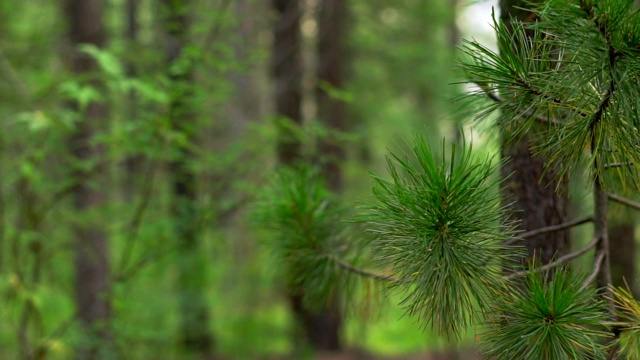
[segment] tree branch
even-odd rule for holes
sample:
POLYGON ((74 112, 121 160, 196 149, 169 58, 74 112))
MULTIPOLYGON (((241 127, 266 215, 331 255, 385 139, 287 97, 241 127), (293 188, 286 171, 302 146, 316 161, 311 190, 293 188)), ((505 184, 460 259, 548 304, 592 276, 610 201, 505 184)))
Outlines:
POLYGON ((640 203, 631 200, 614 194, 608 193, 607 192, 607 197, 611 200, 620 204, 622 204, 640 211, 640 203))
POLYGON ((601 270, 601 266, 606 254, 602 251, 597 257, 594 264, 594 268, 592 272, 588 278, 585 281, 581 287, 580 291, 581 290, 590 285, 594 282, 601 270))
POLYGON ((405 282, 391 275, 385 275, 376 273, 363 269, 354 266, 331 254, 326 254, 325 256, 332 261, 342 269, 360 276, 371 278, 375 280, 390 282, 405 282))
POLYGON ((560 224, 540 228, 525 232, 520 234, 515 238, 504 243, 506 245, 511 245, 517 242, 522 239, 526 239, 543 233, 558 231, 562 230, 576 226, 581 225, 588 222, 592 222, 594 219, 592 215, 560 224))
MULTIPOLYGON (((561 122, 535 113, 531 110, 523 112, 524 115, 533 116, 535 120, 539 122, 548 124, 561 125, 561 122)), ((480 86, 480 87, 489 98, 496 102, 500 103, 504 103, 506 101, 502 97, 489 90, 487 90, 480 86)))
POLYGON ((0 70, 6 74, 9 79, 9 81, 13 83, 14 88, 19 95, 25 103, 29 105, 29 108, 31 108, 32 99, 32 95, 27 86, 13 66, 5 55, 3 51, 2 47, 0 47, 0 70))
POLYGON ((528 275, 534 273, 540 272, 556 267, 560 265, 576 258, 586 253, 597 245, 601 239, 598 237, 594 237, 591 242, 584 247, 571 253, 565 255, 560 257, 556 260, 542 266, 531 269, 514 272, 504 277, 505 280, 509 280, 514 278, 528 275))
POLYGON ((627 166, 631 166, 635 165, 631 162, 623 162, 625 163, 615 162, 617 163, 606 164, 604 165, 604 169, 614 168, 627 166))

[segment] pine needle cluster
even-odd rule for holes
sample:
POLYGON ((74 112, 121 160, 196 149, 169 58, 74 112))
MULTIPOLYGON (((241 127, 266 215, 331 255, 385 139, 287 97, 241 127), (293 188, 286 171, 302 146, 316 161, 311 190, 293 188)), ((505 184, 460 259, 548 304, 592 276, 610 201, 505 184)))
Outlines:
POLYGON ((521 359, 570 359, 574 360, 585 359, 605 359, 605 349, 602 340, 610 334, 601 330, 607 318, 604 302, 597 299, 596 290, 592 287, 583 285, 585 277, 577 275, 566 268, 555 273, 553 279, 546 273, 530 273, 521 285, 510 287, 495 298, 488 320, 488 326, 484 338, 485 354, 489 357, 502 360, 521 359))
POLYGON ((627 360, 640 360, 640 304, 633 296, 628 288, 612 288, 613 300, 615 304, 618 322, 613 323, 613 326, 618 328, 619 334, 617 341, 620 353, 625 354, 627 360))
POLYGON ((392 273, 398 278, 397 284, 407 291, 403 303, 409 314, 414 315, 425 325, 429 324, 440 334, 455 335, 469 324, 477 304, 482 309, 494 290, 501 286, 501 267, 514 253, 500 244, 509 237, 511 227, 503 221, 506 217, 497 190, 500 181, 492 178, 496 165, 491 163, 491 159, 477 162, 471 157, 471 148, 462 148, 459 153, 454 145, 449 159, 444 153, 436 158, 423 137, 417 137, 409 153, 401 155, 392 154, 388 159, 389 180, 375 176, 374 194, 378 202, 371 206, 366 218, 368 231, 375 239, 373 245, 377 261, 384 267, 392 269, 392 273))
MULTIPOLYGON (((356 257, 360 248, 347 241, 344 210, 333 199, 316 173, 308 168, 282 170, 264 190, 257 206, 258 220, 275 234, 268 243, 279 260, 289 285, 312 304, 327 303, 345 281, 341 270, 387 282, 405 294, 402 303, 409 315, 415 316, 422 325, 448 337, 456 337, 474 321, 481 318, 487 322, 482 338, 487 357, 501 359, 604 359, 606 354, 640 360, 640 306, 627 290, 611 289, 620 322, 612 322, 601 294, 591 284, 607 265, 606 201, 615 198, 608 192, 621 181, 638 183, 637 169, 640 162, 640 85, 640 12, 634 11, 631 0, 549 0, 530 3, 535 21, 524 24, 513 19, 508 25, 493 19, 500 53, 471 40, 462 47, 469 59, 462 64, 468 81, 477 87, 469 96, 483 99, 478 118, 496 115, 502 136, 514 139, 527 133, 536 154, 544 157, 560 176, 586 172, 594 183, 594 201, 601 205, 594 213, 594 238, 589 245, 540 268, 532 267, 506 275, 503 269, 518 263, 521 249, 510 245, 516 236, 500 194, 501 180, 496 177, 499 162, 473 158, 471 147, 445 147, 438 154, 419 136, 405 153, 391 153, 387 159, 388 177, 374 176, 374 202, 367 207, 362 222, 372 239, 371 253, 384 275, 360 269, 347 261, 356 257), (559 266, 595 248, 597 256, 592 274, 586 277, 559 266), (611 326, 620 338, 611 341, 611 326), (526 275, 522 282, 513 279, 526 275), (554 275, 542 271, 550 268, 554 275)), ((634 201, 624 200, 625 204, 640 209, 634 201)))
POLYGON ((614 171, 604 171, 610 164, 640 164, 639 140, 640 110, 636 102, 640 95, 640 14, 632 9, 633 0, 550 0, 530 4, 537 20, 526 24, 512 19, 510 28, 494 19, 494 25, 500 52, 495 51, 474 41, 468 41, 462 48, 470 60, 462 64, 469 82, 478 85, 475 95, 496 100, 481 109, 479 118, 497 113, 499 127, 506 134, 513 136, 529 133, 532 127, 536 127, 534 134, 535 151, 547 160, 547 165, 561 170, 560 175, 579 169, 588 169, 592 175, 597 174, 603 178, 637 181, 637 170, 632 166, 620 166, 614 171))
POLYGON ((340 275, 340 270, 334 259, 344 259, 352 250, 347 245, 345 220, 345 209, 338 204, 333 195, 327 188, 316 170, 311 167, 304 166, 295 168, 282 168, 273 177, 270 183, 262 189, 255 205, 255 218, 260 225, 273 233, 266 240, 266 245, 272 252, 291 291, 302 296, 307 305, 318 308, 332 304, 346 277, 340 275))

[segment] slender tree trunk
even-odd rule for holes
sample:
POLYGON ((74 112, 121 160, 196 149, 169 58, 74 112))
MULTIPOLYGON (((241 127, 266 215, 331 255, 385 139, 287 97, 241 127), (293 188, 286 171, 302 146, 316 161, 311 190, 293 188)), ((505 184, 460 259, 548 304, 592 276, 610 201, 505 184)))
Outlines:
MULTIPOLYGON (((627 215, 623 216, 623 221, 611 221, 613 225, 609 227, 609 241, 616 245, 610 247, 611 267, 611 278, 614 286, 623 287, 629 286, 635 296, 640 296, 640 291, 638 291, 638 284, 636 272, 636 250, 635 225, 632 219, 628 219, 631 215, 627 215)), ((609 215, 609 220, 613 217, 609 215)))
MULTIPOLYGON (((206 296, 206 260, 203 256, 200 241, 201 230, 198 222, 196 180, 196 175, 191 166, 195 156, 188 148, 195 142, 195 116, 191 101, 193 95, 194 75, 192 65, 186 68, 169 70, 172 83, 170 110, 170 121, 175 132, 184 135, 185 143, 175 144, 175 152, 169 166, 173 194, 172 201, 172 215, 176 239, 180 244, 176 255, 178 260, 178 286, 180 293, 181 319, 180 332, 181 342, 185 350, 203 358, 212 358, 214 348, 214 340, 209 326, 210 316, 206 296)), ((190 19, 188 15, 193 3, 188 0, 164 0, 165 27, 167 36, 166 53, 169 67, 184 56, 183 51, 188 44, 190 19)))
MULTIPOLYGON (((277 148, 277 153, 279 162, 286 165, 292 165, 301 160, 301 144, 291 126, 301 126, 303 121, 301 109, 303 86, 300 21, 302 14, 300 0, 272 0, 272 5, 277 14, 274 30, 272 69, 275 91, 276 112, 281 118, 277 148)), ((303 294, 290 292, 289 296, 293 312, 302 327, 308 344, 318 350, 335 350, 339 348, 339 327, 341 322, 340 318, 330 312, 312 311, 303 304, 303 294)))
MULTIPOLYGON (((275 22, 274 33, 272 68, 275 93, 276 112, 284 122, 290 122, 295 126, 302 126, 302 114, 301 110, 302 96, 302 75, 301 44, 300 21, 302 13, 299 0, 272 0, 272 4, 278 17, 275 22)), ((301 156, 301 144, 294 131, 288 126, 282 125, 279 130, 277 146, 278 159, 281 163, 290 165, 300 160, 301 156)))
POLYGON ((346 113, 346 105, 344 101, 331 96, 331 89, 344 90, 347 58, 348 58, 346 47, 348 6, 348 0, 327 0, 320 3, 319 7, 318 28, 318 64, 317 75, 318 85, 316 92, 318 115, 319 120, 329 131, 329 136, 320 140, 319 147, 323 172, 331 189, 337 193, 343 189, 343 180, 341 165, 345 158, 345 150, 334 132, 345 132, 348 127, 346 113))
MULTIPOLYGON (((259 86, 262 82, 265 74, 258 61, 254 60, 259 46, 259 33, 270 23, 266 23, 264 13, 270 9, 270 4, 260 0, 235 0, 234 15, 237 22, 233 30, 234 61, 241 64, 241 68, 233 72, 230 77, 234 90, 233 96, 227 103, 225 129, 221 132, 214 128, 217 133, 216 143, 226 148, 230 148, 239 142, 244 143, 247 139, 247 126, 263 118, 263 107, 266 102, 265 93, 259 86)), ((219 223, 230 222, 225 228, 227 232, 227 238, 234 240, 230 243, 235 265, 242 268, 255 259, 255 242, 244 224, 246 220, 246 214, 243 207, 229 213, 223 214, 218 219, 219 223)), ((234 287, 247 274, 242 272, 235 272, 231 275, 226 277, 224 283, 229 287, 234 287)), ((254 175, 241 167, 232 166, 232 173, 245 180, 254 175)), ((236 160, 237 165, 253 161, 251 153, 247 151, 240 154, 236 160)), ((221 196, 229 195, 227 189, 218 189, 221 196)), ((248 299, 252 304, 260 300, 256 298, 248 299)), ((226 184, 234 180, 226 176, 226 184)))
MULTIPOLYGON (((16 268, 16 272, 19 278, 20 283, 25 285, 34 291, 40 283, 42 262, 42 242, 40 224, 40 214, 37 209, 37 205, 40 201, 39 197, 33 191, 30 181, 25 178, 21 178, 18 182, 15 189, 19 199, 19 214, 17 227, 19 231, 29 237, 28 253, 30 256, 23 257, 21 267, 29 272, 16 268)), ((35 330, 41 333, 41 324, 32 320, 37 319, 38 311, 30 302, 25 301, 23 305, 23 311, 21 315, 18 330, 18 338, 20 346, 20 358, 24 360, 31 360, 35 358, 37 352, 36 347, 37 342, 33 340, 35 330)))
POLYGON ((611 221, 612 226, 609 227, 609 236, 610 242, 616 245, 610 247, 611 269, 612 282, 614 286, 621 287, 629 286, 635 296, 640 296, 638 289, 636 270, 636 260, 635 225, 629 213, 624 209, 625 214, 620 211, 614 211, 615 214, 619 214, 618 218, 611 221))
MULTIPOLYGON (((110 298, 110 275, 107 236, 95 219, 91 218, 75 226, 75 264, 76 284, 75 297, 78 316, 84 329, 89 336, 90 341, 81 347, 78 353, 78 358, 83 360, 101 358, 99 350, 109 343, 109 324, 111 313, 110 298)), ((102 2, 98 0, 66 0, 66 14, 69 27, 68 33, 71 47, 69 60, 72 72, 80 76, 88 74, 97 69, 95 61, 89 56, 78 51, 76 46, 87 43, 102 48, 105 42, 105 32, 102 16, 102 2)), ((93 139, 106 115, 106 108, 102 105, 94 102, 89 104, 83 112, 81 120, 76 123, 76 129, 69 142, 73 156, 80 162, 95 162, 97 167, 90 172, 96 175, 104 174, 104 166, 101 165, 103 153, 101 146, 93 144, 93 139)), ((78 171, 76 177, 81 180, 73 189, 73 203, 78 214, 89 215, 105 202, 105 193, 99 186, 95 186, 90 183, 97 180, 98 176, 89 176, 86 171, 78 171)), ((72 104, 73 108, 80 111, 78 104, 72 104)))
MULTIPOLYGON (((523 232, 568 221, 568 215, 569 203, 566 177, 558 180, 557 172, 552 169, 544 172, 544 160, 532 154, 530 149, 529 136, 525 136, 519 140, 509 143, 502 141, 502 156, 509 160, 501 169, 503 176, 507 178, 504 195, 506 202, 512 202, 512 207, 514 211, 514 218, 519 221, 519 227, 523 232), (555 190, 561 188, 561 193, 555 190)), ((530 259, 534 258, 541 263, 547 263, 553 258, 561 255, 570 251, 570 230, 544 233, 527 239, 525 243, 530 259)), ((528 6, 524 0, 501 0, 501 21, 511 28, 511 18, 524 22, 534 20, 531 13, 520 8, 528 6)))
MULTIPOLYGON (((346 105, 344 100, 331 96, 331 89, 344 90, 346 74, 346 67, 348 56, 346 46, 347 36, 348 0, 327 0, 319 3, 318 24, 318 38, 317 81, 316 95, 318 119, 328 130, 328 136, 321 138, 318 144, 318 150, 322 167, 322 173, 332 191, 337 194, 343 190, 344 184, 342 165, 345 159, 345 150, 338 133, 345 132, 348 128, 346 113, 346 105)), ((337 295, 325 305, 321 318, 312 319, 317 323, 310 327, 316 332, 308 335, 316 339, 314 343, 323 349, 335 351, 341 348, 340 330, 342 326, 343 318, 340 300, 341 296, 337 295)))
POLYGON ((238 22, 235 29, 237 36, 234 45, 235 60, 244 65, 243 69, 232 74, 231 79, 235 89, 235 96, 228 111, 230 119, 229 130, 232 139, 236 139, 244 135, 248 123, 260 118, 263 103, 263 99, 258 88, 257 72, 253 63, 248 62, 255 51, 260 27, 260 13, 269 7, 264 4, 259 4, 260 0, 235 0, 234 14, 238 22))
MULTIPOLYGON (((139 31, 138 16, 139 6, 140 0, 127 0, 125 11, 125 29, 126 45, 130 53, 136 53, 138 42, 138 29, 139 31)), ((141 174, 142 158, 138 155, 133 155, 127 157, 124 161, 125 172, 124 185, 124 196, 127 201, 132 201, 137 191, 137 181, 141 174)), ((127 108, 127 121, 136 121, 138 116, 138 107, 137 95, 134 91, 130 91, 128 99, 125 99, 127 108)), ((132 58, 129 58, 125 64, 127 76, 132 77, 137 74, 136 65, 132 58)))

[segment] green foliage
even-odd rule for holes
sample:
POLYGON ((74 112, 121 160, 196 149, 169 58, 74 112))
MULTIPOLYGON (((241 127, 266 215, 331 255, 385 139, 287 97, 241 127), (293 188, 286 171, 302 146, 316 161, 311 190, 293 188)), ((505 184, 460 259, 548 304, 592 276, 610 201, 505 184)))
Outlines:
POLYGON ((515 20, 511 20, 511 28, 494 20, 494 25, 500 49, 498 53, 474 41, 467 42, 463 49, 470 59, 463 64, 469 82, 479 86, 478 94, 485 98, 487 92, 500 96, 502 100, 483 107, 481 117, 500 109, 499 123, 503 131, 518 135, 529 131, 534 123, 546 118, 546 124, 536 127, 537 131, 530 133, 536 146, 535 151, 547 159, 547 165, 560 169, 560 174, 566 174, 572 169, 589 169, 593 178, 597 172, 607 186, 612 187, 611 179, 618 179, 636 181, 636 168, 627 166, 605 173, 606 165, 616 163, 640 163, 640 153, 637 149, 640 117, 635 101, 640 94, 637 84, 640 79, 640 57, 637 49, 640 20, 638 13, 631 10, 632 1, 624 0, 601 1, 593 3, 586 1, 549 0, 532 6, 539 20, 530 24, 523 24, 515 20))
POLYGON ((454 145, 449 159, 445 158, 444 149, 441 157, 436 158, 423 138, 417 137, 410 154, 398 155, 392 154, 388 159, 389 181, 376 176, 374 192, 377 201, 366 216, 368 231, 374 238, 375 255, 382 265, 391 268, 399 284, 408 285, 407 294, 403 302, 409 314, 417 316, 424 325, 429 324, 441 334, 456 335, 468 325, 476 303, 484 310, 488 301, 502 285, 501 265, 517 254, 500 244, 511 236, 511 227, 505 220, 505 209, 501 204, 497 189, 500 181, 491 179, 496 166, 489 159, 477 162, 471 157, 471 148, 463 148, 458 154, 454 145))
POLYGON ((556 272, 552 280, 547 272, 537 272, 529 274, 523 283, 506 289, 494 298, 483 343, 486 355, 500 360, 521 359, 605 359, 603 340, 610 334, 601 330, 607 317, 604 302, 597 299, 596 289, 583 285, 586 277, 577 275, 568 269, 556 272))
POLYGON ((349 248, 345 242, 346 229, 344 223, 345 210, 336 203, 332 195, 326 188, 317 171, 309 167, 283 168, 275 174, 272 182, 261 191, 255 212, 256 219, 263 227, 272 231, 272 236, 268 237, 267 246, 272 249, 275 259, 281 259, 282 272, 290 289, 296 293, 301 294, 309 305, 320 307, 332 302, 332 297, 336 295, 343 277, 339 276, 339 269, 334 260, 344 258, 349 248))
POLYGON ((627 360, 640 360, 640 304, 633 296, 628 288, 616 288, 612 287, 611 290, 616 308, 616 315, 619 320, 611 325, 617 327, 620 333, 616 341, 619 346, 619 352, 624 355, 627 360))

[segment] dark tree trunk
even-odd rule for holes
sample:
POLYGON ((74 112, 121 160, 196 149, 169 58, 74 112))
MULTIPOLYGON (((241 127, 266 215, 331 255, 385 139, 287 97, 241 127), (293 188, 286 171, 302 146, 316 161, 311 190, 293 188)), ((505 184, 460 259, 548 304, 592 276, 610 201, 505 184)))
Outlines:
MULTIPOLYGON (((179 243, 177 254, 178 268, 178 286, 180 293, 181 318, 180 329, 180 341, 186 351, 202 358, 213 358, 214 339, 209 326, 210 316, 205 294, 206 290, 205 274, 206 260, 203 256, 199 239, 201 230, 198 222, 196 180, 196 175, 191 166, 195 156, 188 148, 195 142, 195 116, 191 100, 194 84, 194 75, 192 66, 178 70, 171 70, 170 77, 172 82, 171 99, 169 113, 171 126, 175 132, 184 135, 186 144, 174 144, 175 148, 169 166, 172 190, 172 215, 176 239, 179 243)), ((193 3, 187 0, 165 0, 163 4, 164 22, 167 37, 166 42, 166 54, 169 67, 184 56, 183 51, 188 44, 190 19, 188 15, 193 3)))
MULTIPOLYGON (((125 28, 126 44, 130 54, 134 54, 137 50, 138 46, 138 35, 139 29, 138 18, 139 4, 140 0, 127 0, 125 11, 125 28)), ((138 155, 133 155, 127 157, 124 161, 125 172, 124 185, 124 196, 127 201, 132 201, 137 191, 137 181, 141 174, 142 157, 138 155)), ((135 91, 131 91, 127 100, 127 121, 136 121, 138 116, 137 99, 137 95, 135 91)), ((125 67, 127 76, 131 77, 136 76, 137 72, 135 63, 132 56, 126 60, 125 67)))
POLYGON ((258 86, 260 74, 255 69, 255 64, 248 62, 256 50, 257 40, 262 24, 261 13, 268 9, 268 5, 249 0, 236 0, 234 10, 238 23, 236 28, 237 38, 234 42, 235 60, 248 68, 232 73, 231 80, 235 89, 235 95, 229 106, 229 133, 231 139, 237 139, 244 135, 248 123, 261 118, 262 108, 264 101, 263 97, 258 86))
POLYGON ((346 105, 343 100, 330 96, 329 89, 343 90, 345 84, 346 60, 348 56, 346 49, 348 1, 344 0, 327 0, 320 3, 319 7, 318 30, 318 64, 317 75, 318 85, 316 92, 318 115, 319 120, 329 131, 329 136, 319 140, 319 151, 324 174, 331 189, 337 193, 343 189, 343 181, 341 169, 341 164, 345 157, 345 149, 339 141, 340 136, 335 136, 335 132, 343 132, 347 130, 346 105))
POLYGON ((629 214, 624 214, 618 221, 614 220, 609 228, 609 240, 612 245, 609 250, 610 252, 612 285, 619 287, 624 287, 629 286, 635 296, 640 296, 638 289, 635 261, 636 250, 635 237, 635 224, 629 218, 629 214))
MULTIPOLYGON (((272 5, 276 12, 277 17, 274 29, 273 57, 272 70, 275 88, 276 113, 282 117, 281 121, 289 122, 294 126, 302 126, 302 114, 301 109, 303 85, 302 76, 301 39, 300 22, 302 11, 299 0, 272 0, 272 5)), ((312 311, 303 304, 303 294, 296 294, 290 293, 289 297, 295 317, 302 327, 308 344, 318 350, 336 350, 340 348, 339 335, 339 329, 341 322, 341 317, 334 311, 312 311)), ((290 126, 281 125, 277 147, 277 153, 279 162, 286 165, 292 165, 301 160, 301 143, 290 126)))
MULTIPOLYGON (((90 340, 79 350, 78 358, 83 360, 101 358, 100 348, 104 348, 109 342, 108 324, 111 316, 110 295, 110 276, 108 247, 106 234, 92 218, 75 226, 75 263, 76 285, 75 297, 78 317, 90 340)), ((104 203, 105 195, 100 186, 89 184, 105 172, 102 164, 103 149, 98 145, 92 144, 93 138, 100 128, 106 114, 106 107, 97 103, 90 103, 84 111, 82 120, 76 123, 76 129, 69 142, 73 156, 80 162, 94 162, 98 164, 96 169, 91 170, 92 177, 85 171, 77 171, 76 176, 79 181, 72 193, 74 206, 78 214, 88 214, 104 203)), ((69 27, 68 32, 71 48, 68 53, 71 57, 69 62, 72 72, 80 76, 85 76, 97 69, 95 61, 89 56, 76 50, 79 44, 90 44, 103 48, 105 41, 105 29, 103 25, 101 0, 67 0, 65 9, 69 27)), ((75 110, 80 111, 78 104, 71 104, 75 110)))
MULTIPOLYGON (((505 202, 513 202, 514 218, 518 220, 520 230, 527 231, 568 221, 568 215, 569 203, 566 177, 559 179, 557 172, 551 169, 545 173, 543 159, 532 154, 530 148, 529 137, 525 136, 517 141, 507 143, 503 140, 502 151, 503 157, 509 160, 501 169, 503 176, 508 177, 504 190, 505 202), (555 192, 559 188, 563 192, 555 192)), ((547 263, 553 258, 561 255, 570 251, 570 230, 544 233, 525 240, 530 260, 534 258, 542 263, 547 263)), ((530 12, 518 8, 527 6, 524 0, 501 0, 501 21, 511 28, 511 18, 524 22, 533 20, 530 12)))
MULTIPOLYGON (((348 11, 348 0, 327 0, 319 3, 318 22, 317 86, 316 94, 318 120, 328 129, 327 136, 318 140, 318 151, 323 175, 330 189, 335 193, 342 192, 344 185, 344 181, 341 167, 345 159, 345 150, 343 145, 340 141, 339 133, 347 131, 348 127, 346 112, 346 105, 343 100, 331 96, 331 89, 344 90, 348 55, 346 50, 348 11)), ((338 351, 341 347, 340 334, 343 318, 340 300, 340 296, 335 296, 332 301, 327 303, 322 312, 322 317, 313 320, 317 323, 314 327, 315 332, 307 335, 322 345, 322 349, 338 351)))
MULTIPOLYGON (((299 0, 272 0, 272 4, 278 17, 275 22, 274 33, 272 68, 275 92, 276 113, 285 120, 296 126, 302 126, 302 114, 301 110, 302 96, 302 69, 300 19, 302 14, 299 0)), ((300 141, 295 134, 288 126, 281 126, 278 136, 277 151, 278 158, 281 163, 290 165, 300 160, 301 154, 301 146, 300 141)))

